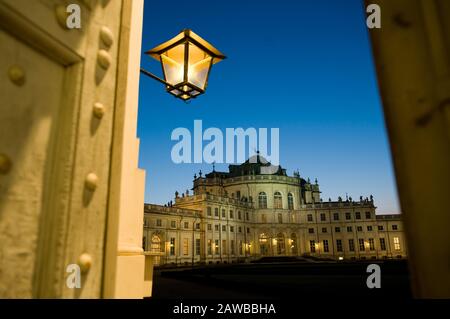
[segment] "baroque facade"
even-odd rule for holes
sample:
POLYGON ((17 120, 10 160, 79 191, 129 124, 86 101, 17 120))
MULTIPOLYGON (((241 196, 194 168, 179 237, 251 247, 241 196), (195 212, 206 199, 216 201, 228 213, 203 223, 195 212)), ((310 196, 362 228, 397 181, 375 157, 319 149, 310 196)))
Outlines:
POLYGON ((324 201, 320 197, 320 190, 317 180, 313 183, 300 177, 297 171, 289 177, 281 166, 273 166, 261 156, 257 155, 241 165, 229 165, 229 172, 212 172, 203 176, 201 172, 194 176, 192 194, 188 191, 182 194, 176 193, 175 203, 164 206, 145 204, 145 210, 143 247, 148 253, 154 255, 156 264, 202 264, 244 262, 267 256, 306 256, 336 260, 353 259, 373 259, 402 258, 406 257, 406 248, 402 223, 400 215, 377 215, 373 197, 367 198, 360 197, 359 201, 355 201, 350 198, 324 201))

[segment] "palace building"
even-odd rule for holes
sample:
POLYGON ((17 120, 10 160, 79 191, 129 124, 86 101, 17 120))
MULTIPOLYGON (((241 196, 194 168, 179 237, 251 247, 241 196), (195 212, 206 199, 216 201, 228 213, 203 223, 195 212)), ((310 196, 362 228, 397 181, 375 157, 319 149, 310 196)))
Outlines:
POLYGON ((202 172, 194 176, 193 188, 182 194, 175 192, 175 203, 164 206, 146 204, 144 212, 144 235, 143 242, 144 250, 155 257, 156 264, 201 264, 246 262, 268 256, 299 256, 339 260, 405 258, 407 254, 402 222, 400 215, 377 215, 373 197, 360 197, 357 202, 351 198, 323 201, 317 180, 313 183, 308 179, 303 179, 297 171, 289 177, 281 166, 273 166, 258 154, 241 165, 229 165, 229 172, 212 172, 203 176, 202 172))

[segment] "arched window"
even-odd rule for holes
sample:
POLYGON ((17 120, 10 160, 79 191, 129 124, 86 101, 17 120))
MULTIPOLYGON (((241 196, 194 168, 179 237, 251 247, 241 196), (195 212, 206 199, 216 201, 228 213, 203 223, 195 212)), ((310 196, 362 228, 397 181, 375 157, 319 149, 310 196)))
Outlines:
POLYGON ((157 235, 153 235, 151 239, 151 252, 156 252, 158 253, 162 251, 161 246, 161 240, 159 236, 157 235))
POLYGON ((278 255, 282 255, 285 254, 285 238, 283 234, 281 233, 279 233, 276 238, 276 245, 277 253, 278 255))
POLYGON ((263 209, 267 208, 267 198, 266 193, 262 192, 260 192, 258 198, 258 205, 259 203, 258 207, 263 209))
POLYGON ((288 208, 289 210, 293 210, 294 208, 294 201, 292 193, 288 193, 288 208))
POLYGON ((265 233, 261 233, 259 237, 260 253, 261 255, 266 256, 269 254, 269 248, 268 237, 265 233))
POLYGON ((283 208, 282 201, 282 196, 280 192, 275 192, 274 195, 274 208, 277 209, 281 209, 283 208))

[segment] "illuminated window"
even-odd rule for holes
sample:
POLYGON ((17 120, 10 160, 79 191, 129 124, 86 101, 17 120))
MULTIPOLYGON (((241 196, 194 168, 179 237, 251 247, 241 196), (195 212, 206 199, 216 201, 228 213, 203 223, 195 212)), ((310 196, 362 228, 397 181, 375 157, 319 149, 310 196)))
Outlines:
POLYGON ((267 198, 266 193, 262 192, 260 192, 258 196, 258 207, 263 209, 267 208, 267 198))
POLYGON ((397 250, 401 250, 400 244, 399 237, 394 237, 393 239, 394 245, 394 249, 397 250))
POLYGON ((183 255, 185 255, 185 256, 189 254, 189 240, 188 238, 184 238, 183 241, 183 255))
POLYGON ((216 255, 220 254, 219 253, 219 240, 215 240, 215 244, 214 249, 216 255))
POLYGON ((175 238, 171 237, 173 238, 170 238, 170 254, 171 256, 175 255, 175 238))

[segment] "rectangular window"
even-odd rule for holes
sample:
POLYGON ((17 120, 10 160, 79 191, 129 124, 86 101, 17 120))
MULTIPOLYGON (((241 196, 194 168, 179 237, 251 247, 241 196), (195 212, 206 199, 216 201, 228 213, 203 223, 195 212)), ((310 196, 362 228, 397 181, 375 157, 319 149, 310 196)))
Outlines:
POLYGON ((250 228, 247 227, 247 233, 250 233, 250 228))
POLYGON ((208 240, 207 254, 210 255, 212 255, 212 247, 213 245, 212 240, 208 240))
POLYGON ((157 227, 161 227, 162 225, 162 223, 161 219, 157 219, 156 224, 157 227))
POLYGON ((309 228, 308 231, 311 235, 312 234, 314 233, 314 228, 309 228))
POLYGON ((376 250, 375 249, 375 245, 374 240, 373 238, 369 238, 369 249, 372 251, 376 250))
POLYGON ((222 240, 222 254, 226 255, 228 252, 227 242, 226 240, 222 240))
POLYGON ((175 255, 175 238, 171 237, 173 238, 170 238, 170 254, 171 256, 175 255))
POLYGON ((196 223, 196 229, 199 230, 200 230, 200 223, 196 223))
POLYGON ((238 219, 241 220, 242 218, 241 211, 238 211, 238 219))
POLYGON ((361 251, 365 251, 365 248, 364 239, 359 239, 359 250, 361 251))
POLYGON ((362 232, 363 229, 362 226, 357 226, 357 230, 358 232, 362 232))
POLYGON ((400 245, 399 237, 394 237, 393 239, 394 245, 394 249, 398 251, 399 250, 401 250, 400 245))
POLYGON ((233 210, 230 210, 229 215, 230 215, 230 219, 234 219, 234 214, 233 210))
POLYGON ((222 209, 222 218, 226 218, 226 213, 225 209, 222 209))
POLYGON ((185 229, 189 228, 189 223, 188 222, 184 222, 184 227, 185 229))
POLYGON ((361 219, 361 215, 360 212, 355 212, 355 219, 360 220, 361 219))
POLYGON ((316 249, 315 242, 314 240, 310 240, 310 251, 311 253, 315 253, 316 250, 314 249, 316 249))
POLYGON ((372 229, 372 226, 367 226, 367 231, 372 231, 373 227, 372 229))
POLYGON ((183 255, 185 255, 185 256, 189 254, 189 240, 188 238, 184 238, 183 241, 183 255))
POLYGON ((237 191, 236 193, 237 197, 236 195, 237 199, 239 199, 241 198, 241 194, 240 191, 237 191))
POLYGON ((214 210, 215 217, 219 217, 219 210, 220 209, 216 208, 214 210))
POLYGON ((238 228, 238 232, 241 233, 242 233, 242 228, 240 225, 238 228))
POLYGON ((383 251, 387 250, 386 249, 386 245, 385 238, 380 238, 380 249, 383 251))
POLYGON ((250 213, 246 212, 246 220, 249 220, 249 214, 250 213))
POLYGON ((349 239, 349 251, 353 252, 354 251, 355 251, 354 241, 353 239, 349 239))
POLYGON ((176 221, 171 221, 171 228, 176 228, 176 221))
POLYGON ((325 227, 322 228, 322 233, 327 233, 327 228, 325 227))
POLYGON ((371 217, 371 212, 365 212, 365 215, 366 219, 370 219, 371 217))
POLYGON ((212 224, 208 224, 207 228, 210 232, 212 229, 212 224))
POLYGON ((347 226, 347 232, 352 232, 352 226, 347 226))
POLYGON ((378 228, 379 231, 383 231, 384 229, 385 228, 381 225, 379 225, 378 228))
POLYGON ((338 239, 336 241, 336 248, 338 252, 342 252, 343 250, 342 244, 342 240, 338 239))
POLYGON ((313 215, 312 214, 308 214, 307 216, 307 220, 308 222, 312 222, 313 220, 313 215))
POLYGON ((279 224, 283 223, 283 218, 281 213, 278 213, 278 223, 281 223, 279 224))
POLYGON ((214 249, 216 255, 219 255, 219 240, 215 240, 214 249))
POLYGON ((222 231, 226 231, 226 225, 222 225, 222 231))
POLYGON ((323 246, 324 252, 329 252, 329 249, 328 240, 323 240, 323 246))
POLYGON ((396 225, 392 225, 392 230, 398 230, 398 226, 396 225))
POLYGON ((334 213, 333 216, 333 218, 335 221, 339 220, 339 213, 334 213))
POLYGON ((243 245, 242 241, 243 240, 239 241, 239 255, 243 255, 243 245))
POLYGON ((335 227, 335 231, 336 233, 340 233, 340 227, 335 227))
POLYGON ((216 224, 215 227, 215 231, 219 231, 219 225, 216 224))
POLYGON ((230 247, 231 251, 231 255, 235 255, 235 246, 234 242, 235 244, 234 240, 230 240, 230 245, 231 245, 230 247))
POLYGON ((230 232, 234 232, 234 226, 230 226, 230 232))
POLYGON ((195 246, 196 255, 200 255, 201 247, 201 243, 200 239, 196 239, 195 246))
POLYGON ((344 215, 346 216, 346 220, 351 220, 351 213, 348 212, 344 215))
POLYGON ((212 216, 212 211, 211 207, 207 207, 207 216, 212 216))
POLYGON ((323 213, 321 213, 320 216, 321 221, 326 221, 326 215, 323 213))

